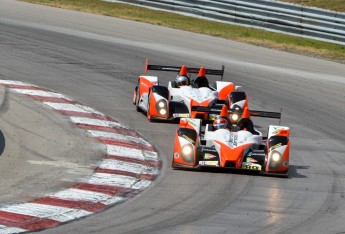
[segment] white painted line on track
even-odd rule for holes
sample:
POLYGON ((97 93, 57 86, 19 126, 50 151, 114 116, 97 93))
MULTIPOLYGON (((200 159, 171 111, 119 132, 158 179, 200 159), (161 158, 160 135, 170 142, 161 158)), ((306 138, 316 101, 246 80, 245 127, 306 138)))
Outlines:
POLYGON ((112 159, 105 159, 107 160, 103 160, 103 161, 99 167, 99 168, 103 169, 116 170, 127 171, 132 173, 141 174, 151 174, 153 175, 158 173, 158 171, 155 167, 151 167, 136 163, 125 162, 112 159))
POLYGON ((136 143, 150 146, 152 144, 150 144, 145 140, 141 138, 120 134, 108 132, 93 130, 87 130, 88 133, 95 137, 100 137, 108 139, 113 139, 127 141, 135 142, 136 143))
POLYGON ((28 203, 24 203, 22 204, 12 205, 12 206, 0 208, 0 211, 11 212, 11 213, 22 214, 36 217, 41 218, 46 218, 54 220, 61 222, 65 222, 82 217, 92 214, 90 212, 83 210, 67 208, 49 205, 44 204, 28 203))
POLYGON ((56 197, 57 198, 70 200, 83 201, 91 202, 96 203, 102 203, 106 205, 109 204, 109 201, 113 202, 114 198, 120 201, 124 199, 123 197, 118 197, 105 194, 97 192, 88 191, 79 189, 75 189, 71 188, 72 189, 68 189, 64 190, 52 195, 52 197, 56 197))
POLYGON ((9 227, 1 225, 0 226, 0 233, 3 234, 19 233, 27 231, 27 230, 19 228, 13 227, 9 227))
POLYGON ((15 92, 28 95, 32 95, 44 97, 53 97, 60 98, 68 100, 72 100, 67 97, 61 94, 60 94, 53 92, 41 90, 35 90, 17 89, 13 89, 15 92))
POLYGON ((73 123, 80 124, 84 124, 100 126, 105 127, 118 127, 125 128, 125 126, 117 122, 105 120, 94 119, 90 118, 82 117, 70 117, 70 118, 73 123))
POLYGON ((143 160, 159 160, 158 157, 158 153, 154 152, 147 151, 143 150, 136 149, 120 146, 111 145, 107 144, 107 153, 108 155, 112 155, 124 157, 129 158, 143 160))
POLYGON ((133 178, 135 177, 121 175, 104 173, 94 173, 93 175, 87 182, 91 184, 102 185, 116 186, 126 188, 133 188, 135 184, 139 182, 143 182, 141 187, 139 188, 135 188, 136 189, 142 189, 150 185, 151 181, 144 180, 140 180, 137 178, 133 178))
POLYGON ((55 110, 70 111, 81 112, 85 113, 89 113, 89 111, 85 110, 84 109, 79 107, 74 104, 64 103, 60 103, 46 102, 42 102, 46 105, 50 107, 55 110))

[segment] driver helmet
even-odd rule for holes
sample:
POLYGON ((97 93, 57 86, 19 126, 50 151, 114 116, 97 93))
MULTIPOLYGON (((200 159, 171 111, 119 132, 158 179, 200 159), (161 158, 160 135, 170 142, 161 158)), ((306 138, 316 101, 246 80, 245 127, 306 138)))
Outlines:
POLYGON ((176 84, 178 87, 183 86, 189 85, 189 80, 187 76, 183 76, 179 75, 176 77, 176 84))
POLYGON ((214 129, 218 130, 219 129, 226 129, 229 125, 229 124, 227 119, 222 117, 218 117, 215 121, 214 119, 213 125, 214 129))
POLYGON ((188 75, 187 70, 187 68, 184 64, 181 68, 179 73, 178 76, 177 76, 175 81, 177 86, 179 87, 181 86, 185 86, 190 84, 188 75))

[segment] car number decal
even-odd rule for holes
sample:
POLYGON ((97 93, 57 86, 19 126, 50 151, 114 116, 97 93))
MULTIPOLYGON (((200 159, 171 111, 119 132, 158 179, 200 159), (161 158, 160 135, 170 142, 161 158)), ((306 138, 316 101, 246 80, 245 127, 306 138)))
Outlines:
POLYGON ((261 168, 261 165, 252 163, 242 163, 242 169, 255 170, 261 170, 262 166, 261 168))

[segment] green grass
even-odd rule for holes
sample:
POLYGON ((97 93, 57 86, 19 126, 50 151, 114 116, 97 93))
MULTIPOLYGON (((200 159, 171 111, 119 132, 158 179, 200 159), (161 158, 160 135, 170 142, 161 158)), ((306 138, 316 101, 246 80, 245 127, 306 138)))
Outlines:
POLYGON ((293 3, 305 6, 322 8, 335 11, 341 12, 345 12, 345 0, 279 0, 281 1, 293 3))
POLYGON ((92 13, 132 20, 184 30, 223 38, 280 50, 331 60, 343 63, 345 63, 345 46, 292 36, 244 27, 214 22, 176 14, 123 4, 105 2, 97 0, 22 0, 28 2, 42 4, 67 9, 92 13))

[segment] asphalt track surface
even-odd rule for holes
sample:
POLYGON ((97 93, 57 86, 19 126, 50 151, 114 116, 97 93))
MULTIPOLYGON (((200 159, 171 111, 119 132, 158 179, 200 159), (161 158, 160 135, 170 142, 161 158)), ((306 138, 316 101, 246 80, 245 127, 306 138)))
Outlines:
MULTIPOLYGON (((344 65, 195 34, 112 18, 32 5, 11 0, 2 0, 0 7, 0 79, 20 80, 57 91, 111 116, 136 130, 157 147, 163 158, 163 170, 160 176, 149 189, 128 201, 86 218, 41 232, 43 233, 262 233, 345 233, 345 182, 344 178, 345 150, 344 142, 345 90, 345 69, 344 65), (223 63, 226 67, 225 79, 244 86, 249 95, 251 108, 278 111, 283 108, 282 125, 291 126, 290 178, 286 179, 210 171, 202 172, 178 171, 170 169, 176 124, 149 123, 143 114, 137 113, 131 102, 132 93, 138 74, 142 73, 145 57, 149 57, 151 62, 172 65, 204 66, 217 69, 223 63)), ((1 180, 1 194, 15 192, 9 185, 17 188, 16 179, 1 180), (2 190, 7 185, 10 190, 2 190)), ((160 80, 163 85, 173 78, 175 74, 165 74, 160 80)), ((257 120, 257 126, 264 131, 269 121, 257 120)), ((6 175, 6 171, 0 171, 1 179, 6 175)), ((4 160, 0 155, 0 166, 4 160)))

